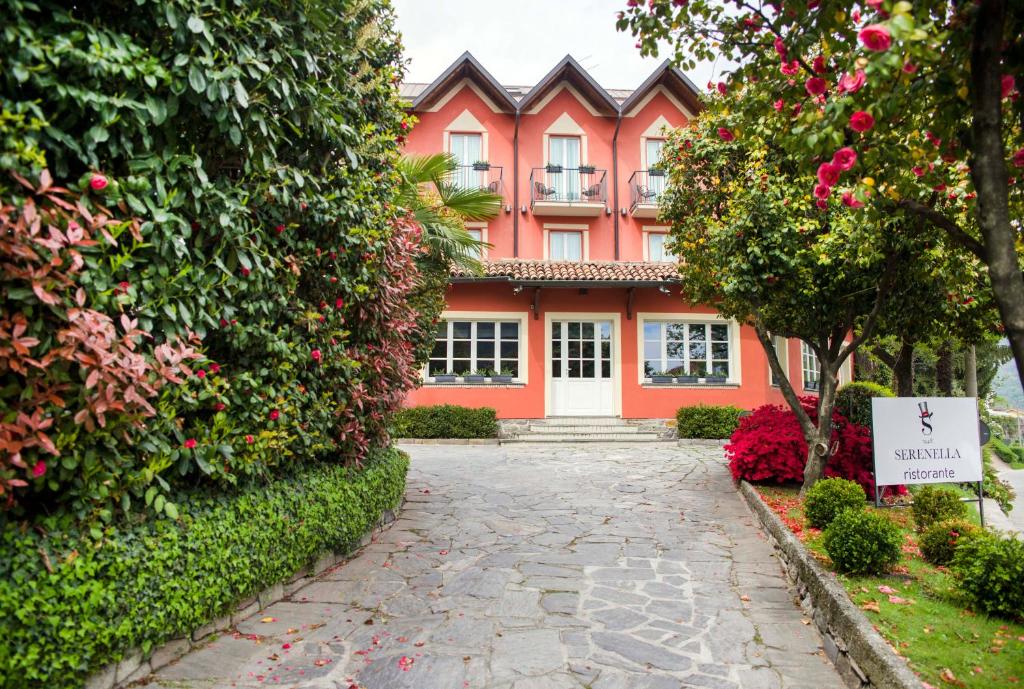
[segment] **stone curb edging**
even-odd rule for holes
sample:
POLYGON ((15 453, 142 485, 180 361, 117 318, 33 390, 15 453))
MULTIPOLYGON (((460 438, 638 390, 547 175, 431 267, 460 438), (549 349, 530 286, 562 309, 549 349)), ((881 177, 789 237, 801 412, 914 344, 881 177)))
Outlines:
POLYGON ((300 569, 285 581, 277 583, 254 595, 240 601, 232 612, 209 622, 187 636, 171 640, 153 650, 148 659, 144 657, 142 650, 137 648, 129 651, 121 661, 110 664, 90 677, 85 685, 85 689, 120 689, 141 680, 161 668, 177 660, 191 650, 206 645, 204 639, 215 633, 224 631, 273 604, 288 597, 326 571, 350 559, 357 551, 370 543, 374 535, 380 533, 396 520, 402 507, 401 503, 393 509, 384 510, 378 522, 365 533, 356 545, 343 552, 326 552, 321 554, 312 565, 300 569))
POLYGON ((454 439, 432 439, 400 438, 393 441, 399 445, 497 445, 501 444, 501 440, 497 438, 454 439))
POLYGON ((757 516, 777 552, 789 578, 797 584, 802 606, 812 617, 823 638, 825 653, 847 685, 853 689, 870 687, 874 689, 921 689, 923 684, 874 628, 864 614, 854 604, 843 587, 830 572, 826 571, 766 504, 751 484, 742 480, 739 491, 753 513, 757 516))
POLYGON ((686 438, 677 439, 678 446, 684 447, 688 446, 705 447, 724 447, 729 441, 729 439, 708 439, 686 438))

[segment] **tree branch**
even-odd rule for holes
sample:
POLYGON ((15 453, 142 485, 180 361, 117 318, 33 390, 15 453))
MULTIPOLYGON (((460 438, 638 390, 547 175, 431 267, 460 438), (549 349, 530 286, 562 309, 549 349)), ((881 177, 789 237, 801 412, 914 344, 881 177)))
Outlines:
POLYGON ((788 374, 782 367, 775 348, 767 331, 764 327, 759 316, 755 311, 753 321, 754 329, 765 353, 772 371, 778 381, 782 394, 797 418, 805 435, 810 438, 816 428, 804 408, 790 382, 788 374))
POLYGON ((943 214, 925 205, 910 199, 902 199, 897 205, 927 220, 937 227, 943 230, 956 242, 978 257, 982 262, 987 262, 987 251, 984 245, 966 232, 943 214))

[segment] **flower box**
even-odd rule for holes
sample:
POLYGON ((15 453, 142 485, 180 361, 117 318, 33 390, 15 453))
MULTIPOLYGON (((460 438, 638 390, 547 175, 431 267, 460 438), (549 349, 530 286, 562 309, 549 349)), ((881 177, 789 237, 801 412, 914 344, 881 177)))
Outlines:
POLYGON ((561 165, 546 165, 546 172, 551 173, 560 173, 564 170, 561 165))
POLYGON ((669 384, 674 381, 674 377, 666 375, 652 375, 651 378, 652 383, 657 384, 669 384))
POLYGON ((651 177, 665 177, 665 171, 660 169, 649 169, 647 174, 651 177))
POLYGON ((726 382, 727 378, 723 376, 711 376, 705 378, 706 383, 711 384, 722 384, 726 382))
POLYGON ((472 164, 472 168, 477 171, 485 171, 489 170, 491 166, 488 162, 476 162, 472 164))
POLYGON ((434 382, 439 383, 452 383, 456 382, 457 376, 450 374, 440 374, 434 376, 434 382))
POLYGON ((490 378, 491 382, 496 383, 511 383, 513 380, 513 376, 509 375, 495 375, 490 378))
POLYGON ((583 165, 578 168, 578 171, 582 174, 594 174, 596 170, 595 166, 583 165))
POLYGON ((468 374, 463 377, 465 383, 471 383, 475 384, 484 383, 486 380, 486 376, 477 374, 468 374))
POLYGON ((694 384, 699 382, 699 378, 696 376, 680 376, 676 379, 678 383, 685 384, 694 384))

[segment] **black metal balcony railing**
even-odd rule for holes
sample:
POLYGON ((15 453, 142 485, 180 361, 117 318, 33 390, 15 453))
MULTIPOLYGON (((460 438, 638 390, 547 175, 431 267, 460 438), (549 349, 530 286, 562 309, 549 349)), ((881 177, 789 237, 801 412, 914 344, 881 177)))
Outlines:
POLYGON ((464 189, 482 189, 504 196, 503 179, 503 167, 492 165, 486 167, 477 165, 460 165, 452 172, 451 181, 457 186, 464 189))
POLYGON ((667 179, 663 170, 636 170, 630 177, 628 181, 631 197, 631 211, 641 204, 650 205, 657 205, 666 187, 667 179))
POLYGON ((531 206, 538 202, 589 203, 607 204, 607 171, 593 168, 563 168, 558 165, 532 169, 530 178, 531 206))

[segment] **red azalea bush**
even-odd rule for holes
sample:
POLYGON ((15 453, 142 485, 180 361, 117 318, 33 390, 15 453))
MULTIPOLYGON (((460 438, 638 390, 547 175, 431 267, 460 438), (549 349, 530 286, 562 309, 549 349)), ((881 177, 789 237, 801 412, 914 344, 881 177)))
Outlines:
MULTIPOLYGON (((802 482, 807 453, 807 444, 798 420, 790 409, 775 405, 766 405, 754 410, 751 415, 741 418, 739 426, 725 447, 734 480, 776 483, 802 482)), ((838 444, 824 471, 825 476, 846 478, 858 482, 868 495, 874 495, 875 484, 872 469, 872 443, 869 429, 850 423, 839 412, 833 412, 834 430, 831 441, 838 444)), ((817 399, 813 397, 801 397, 801 404, 813 421, 817 422, 817 399)))

